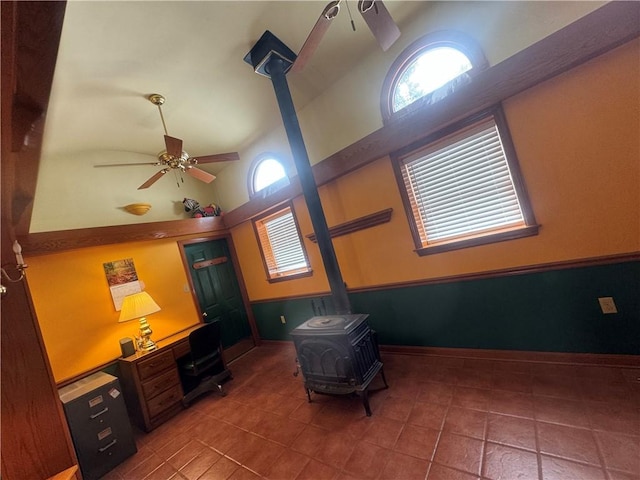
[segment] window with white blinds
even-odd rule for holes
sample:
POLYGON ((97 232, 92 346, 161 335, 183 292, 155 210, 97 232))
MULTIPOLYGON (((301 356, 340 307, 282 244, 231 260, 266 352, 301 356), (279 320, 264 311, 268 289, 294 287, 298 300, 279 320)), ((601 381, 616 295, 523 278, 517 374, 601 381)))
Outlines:
POLYGON ((254 225, 259 241, 265 265, 269 279, 277 279, 310 272, 309 265, 292 209, 287 207, 255 220, 254 225))
POLYGON ((432 246, 457 242, 527 228, 533 215, 526 215, 514 181, 514 176, 494 115, 438 140, 400 160, 400 169, 417 236, 417 247, 427 249, 432 246))

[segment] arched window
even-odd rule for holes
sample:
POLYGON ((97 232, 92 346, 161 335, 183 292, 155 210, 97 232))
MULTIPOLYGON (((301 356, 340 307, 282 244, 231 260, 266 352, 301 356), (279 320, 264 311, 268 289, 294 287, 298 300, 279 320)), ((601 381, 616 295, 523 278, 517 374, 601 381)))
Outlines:
POLYGON ((416 107, 434 103, 452 93, 460 86, 470 81, 473 75, 487 66, 487 62, 482 51, 473 39, 459 32, 442 31, 430 34, 419 39, 404 50, 391 67, 384 82, 381 99, 381 106, 383 118, 386 122, 396 115, 416 107))
POLYGON ((248 180, 248 186, 250 198, 260 194, 265 196, 280 188, 285 185, 288 185, 289 181, 284 163, 277 155, 270 153, 265 153, 256 158, 250 168, 248 180))

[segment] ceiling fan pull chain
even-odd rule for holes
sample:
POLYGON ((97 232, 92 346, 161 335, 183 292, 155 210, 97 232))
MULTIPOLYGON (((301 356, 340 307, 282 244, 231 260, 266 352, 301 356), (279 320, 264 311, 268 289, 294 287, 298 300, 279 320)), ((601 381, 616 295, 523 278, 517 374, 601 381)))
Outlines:
POLYGON ((344 2, 346 3, 348 14, 350 19, 351 27, 352 25, 352 29, 355 33, 356 29, 355 24, 351 13, 348 1, 344 2))

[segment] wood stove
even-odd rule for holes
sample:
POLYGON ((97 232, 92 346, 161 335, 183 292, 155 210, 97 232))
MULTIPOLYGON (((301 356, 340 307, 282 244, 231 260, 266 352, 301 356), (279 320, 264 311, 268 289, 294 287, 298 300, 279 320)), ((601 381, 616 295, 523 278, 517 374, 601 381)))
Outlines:
POLYGON ((370 383, 380 372, 386 389, 388 388, 374 332, 366 321, 368 314, 349 314, 345 315, 314 316, 291 332, 296 350, 298 361, 304 380, 304 386, 310 403, 312 392, 327 394, 350 394, 355 393, 361 396, 367 416, 371 416, 368 394, 370 383))

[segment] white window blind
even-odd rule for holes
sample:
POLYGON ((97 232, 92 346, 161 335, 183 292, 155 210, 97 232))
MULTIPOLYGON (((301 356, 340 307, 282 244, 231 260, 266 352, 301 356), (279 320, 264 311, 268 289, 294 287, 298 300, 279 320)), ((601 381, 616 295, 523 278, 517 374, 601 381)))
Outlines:
POLYGON ((423 246, 478 236, 501 230, 525 226, 522 210, 514 186, 511 173, 494 119, 491 118, 435 143, 429 148, 404 160, 402 171, 410 202, 423 246))
POLYGON ((309 271, 308 265, 292 212, 289 207, 257 222, 256 225, 266 264, 271 278, 309 271))

